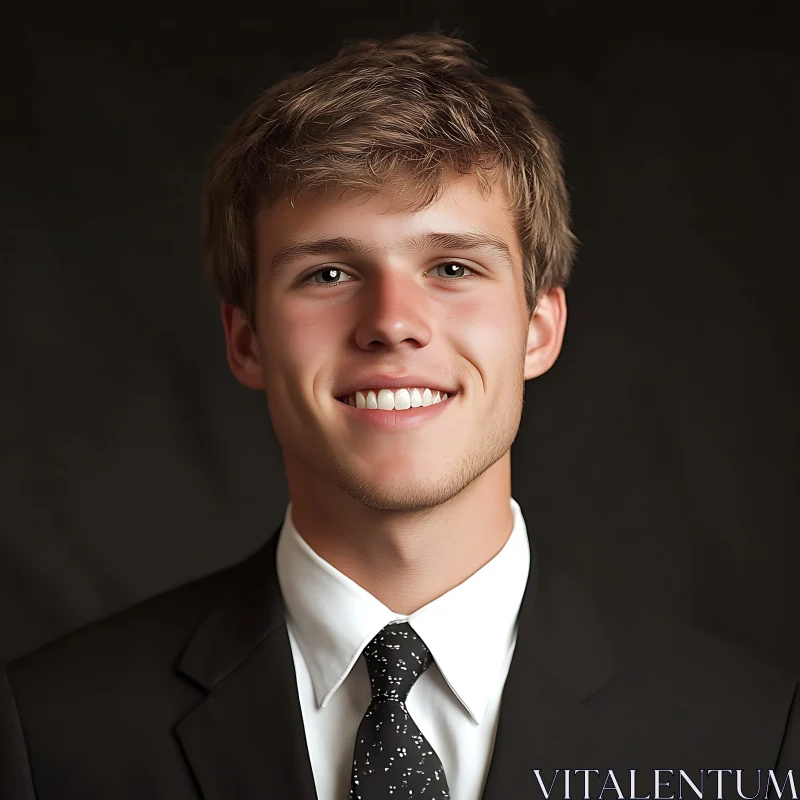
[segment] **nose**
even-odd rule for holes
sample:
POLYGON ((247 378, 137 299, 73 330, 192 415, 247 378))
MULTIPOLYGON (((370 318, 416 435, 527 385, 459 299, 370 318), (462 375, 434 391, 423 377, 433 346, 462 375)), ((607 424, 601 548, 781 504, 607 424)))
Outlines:
POLYGON ((363 350, 390 349, 405 345, 411 348, 425 347, 431 341, 430 303, 425 290, 412 275, 400 269, 375 270, 369 289, 361 294, 358 323, 355 335, 358 346, 363 350))

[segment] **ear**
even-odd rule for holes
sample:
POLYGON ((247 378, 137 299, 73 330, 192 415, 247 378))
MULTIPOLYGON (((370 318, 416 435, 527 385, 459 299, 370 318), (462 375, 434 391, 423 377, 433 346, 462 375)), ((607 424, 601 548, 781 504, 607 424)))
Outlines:
POLYGON ((221 301, 221 314, 226 340, 226 350, 228 363, 233 374, 240 383, 249 388, 264 391, 266 387, 263 372, 261 355, 257 337, 250 324, 244 312, 240 307, 221 301))
POLYGON ((558 287, 540 296, 530 321, 526 349, 524 379, 528 380, 542 375, 551 368, 559 356, 563 341, 567 317, 567 309, 564 288, 558 287))

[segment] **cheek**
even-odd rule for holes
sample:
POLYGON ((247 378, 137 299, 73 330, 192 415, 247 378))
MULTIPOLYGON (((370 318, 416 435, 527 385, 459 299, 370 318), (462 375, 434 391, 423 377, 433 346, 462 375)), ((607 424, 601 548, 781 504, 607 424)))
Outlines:
POLYGON ((290 394, 296 393, 298 384, 304 384, 303 390, 307 392, 307 385, 324 366, 331 363, 331 354, 335 346, 336 339, 329 319, 322 319, 323 315, 309 305, 298 304, 294 307, 286 307, 279 313, 274 313, 265 320, 264 335, 264 345, 269 353, 267 382, 274 383, 279 380, 290 394))
POLYGON ((527 334, 527 328, 521 321, 515 307, 510 307, 508 300, 499 299, 495 302, 484 301, 466 302, 453 310, 452 319, 448 321, 447 329, 455 334, 454 345, 468 356, 473 356, 476 363, 489 370, 506 369, 508 364, 516 365, 524 351, 524 345, 527 334))
POLYGON ((493 404, 495 409, 499 403, 504 406, 511 404, 516 408, 519 393, 524 389, 524 366, 527 335, 527 327, 506 310, 503 314, 488 313, 484 307, 481 313, 476 313, 469 322, 454 326, 458 332, 451 340, 453 349, 468 365, 473 374, 474 387, 477 393, 493 404))

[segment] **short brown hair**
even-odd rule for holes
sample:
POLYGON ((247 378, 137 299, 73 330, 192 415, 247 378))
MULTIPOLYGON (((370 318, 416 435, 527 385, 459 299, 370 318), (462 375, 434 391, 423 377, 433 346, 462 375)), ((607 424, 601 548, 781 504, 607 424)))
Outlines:
POLYGON ((505 79, 487 74, 484 62, 468 41, 438 33, 409 34, 388 42, 369 40, 346 45, 331 61, 274 84, 234 122, 213 158, 205 187, 203 237, 208 274, 221 298, 242 308, 254 325, 255 274, 253 220, 260 203, 280 196, 334 185, 370 195, 391 183, 401 186, 415 208, 423 208, 441 196, 448 174, 475 174, 483 190, 489 189, 492 176, 504 176, 524 259, 523 271, 528 309, 532 313, 541 292, 568 283, 577 242, 570 230, 570 210, 557 137, 522 90, 505 79))

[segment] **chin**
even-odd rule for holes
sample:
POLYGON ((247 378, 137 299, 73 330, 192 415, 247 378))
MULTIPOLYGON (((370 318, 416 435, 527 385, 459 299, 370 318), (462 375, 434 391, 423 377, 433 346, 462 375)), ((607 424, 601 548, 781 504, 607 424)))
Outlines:
POLYGON ((416 512, 434 508, 446 502, 459 493, 464 487, 464 482, 456 475, 443 475, 432 470, 428 473, 415 469, 390 475, 384 480, 376 480, 375 475, 356 472, 339 475, 339 487, 350 496, 365 506, 376 510, 400 512, 416 512))

